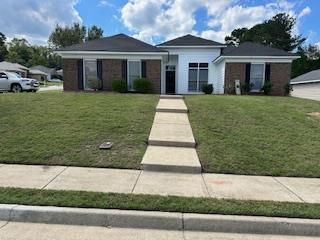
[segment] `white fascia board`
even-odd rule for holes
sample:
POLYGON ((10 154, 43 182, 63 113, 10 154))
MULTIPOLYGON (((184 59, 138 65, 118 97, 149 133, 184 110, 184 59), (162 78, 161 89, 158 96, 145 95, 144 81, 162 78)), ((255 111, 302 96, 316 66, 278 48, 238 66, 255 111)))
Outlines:
POLYGON ((224 59, 227 62, 245 62, 259 60, 267 62, 291 62, 296 59, 298 59, 301 57, 299 56, 221 56, 219 57, 213 61, 215 63, 220 61, 224 59))
POLYGON ((63 58, 67 58, 71 59, 74 58, 89 59, 87 58, 94 59, 138 59, 136 58, 143 59, 141 58, 148 59, 162 59, 163 57, 168 55, 168 52, 107 52, 99 51, 95 52, 91 51, 56 51, 54 52, 58 54, 63 58))
POLYGON ((312 80, 304 81, 293 82, 290 82, 290 85, 302 84, 307 83, 315 83, 320 82, 320 79, 316 80, 312 80))
POLYGON ((227 47, 226 45, 216 46, 208 45, 205 45, 201 46, 156 46, 159 48, 223 48, 227 47))

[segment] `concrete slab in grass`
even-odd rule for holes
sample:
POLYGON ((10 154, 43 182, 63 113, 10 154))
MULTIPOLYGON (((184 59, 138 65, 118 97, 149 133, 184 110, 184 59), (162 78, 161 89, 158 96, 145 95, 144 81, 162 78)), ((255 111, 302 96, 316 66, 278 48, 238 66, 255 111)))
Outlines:
POLYGON ((170 173, 158 172, 142 171, 141 175, 133 192, 135 194, 144 194, 167 195, 185 196, 202 197, 207 197, 208 195, 206 188, 201 175, 199 174, 170 173))
POLYGON ((53 166, 46 166, 16 165, 12 165, 8 164, 0 167, 0 187, 10 187, 33 188, 42 188, 46 185, 67 167, 53 166))
POLYGON ((248 200, 264 200, 281 201, 298 202, 302 201, 294 194, 288 190, 271 177, 249 176, 236 175, 216 174, 204 174, 204 177, 209 193, 212 197, 223 198, 228 198, 248 200))
POLYGON ((130 193, 131 192, 138 177, 140 172, 139 170, 108 169, 88 168, 70 167, 47 186, 46 189, 69 190, 79 190, 88 191, 107 192, 130 193))
POLYGON ((279 235, 272 235, 250 234, 244 234, 228 233, 208 232, 186 231, 184 234, 185 240, 319 240, 319 237, 309 237, 299 236, 279 235))
POLYGON ((158 240, 166 240, 168 239, 183 240, 183 235, 182 231, 151 230, 141 229, 112 228, 89 226, 63 225, 32 223, 23 223, 11 222, 0 230, 0 240, 39 240, 58 239, 81 240, 106 240, 104 239, 113 240, 147 240, 151 239, 158 240))
POLYGON ((164 146, 187 147, 195 147, 196 143, 192 132, 191 126, 186 124, 185 125, 179 124, 160 124, 154 123, 151 130, 148 142, 151 145, 164 146))
POLYGON ((163 124, 190 124, 189 122, 188 115, 185 113, 174 113, 160 112, 156 112, 154 120, 154 123, 163 124))
POLYGON ((188 111, 188 110, 183 100, 181 99, 160 99, 156 109, 157 112, 170 112, 187 113, 188 111))
POLYGON ((196 150, 193 148, 174 147, 156 146, 148 146, 148 147, 141 163, 141 167, 143 170, 154 171, 165 171, 185 173, 201 173, 201 167, 196 150))
POLYGON ((301 198, 304 201, 310 203, 320 203, 320 179, 318 178, 296 178, 280 177, 276 177, 277 180, 288 188, 301 198))
POLYGON ((160 95, 160 99, 183 99, 183 96, 181 95, 160 95))

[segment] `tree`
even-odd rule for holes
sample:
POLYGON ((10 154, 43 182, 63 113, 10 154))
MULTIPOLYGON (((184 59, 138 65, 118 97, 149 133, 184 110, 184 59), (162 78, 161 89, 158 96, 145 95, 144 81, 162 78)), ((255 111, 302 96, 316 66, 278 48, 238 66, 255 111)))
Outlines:
POLYGON ((230 34, 232 35, 225 38, 226 42, 233 45, 247 41, 256 42, 282 49, 286 51, 291 51, 302 45, 302 44, 306 39, 299 35, 293 35, 293 29, 296 23, 296 19, 284 13, 276 14, 272 19, 268 20, 249 29, 244 28, 240 29, 236 29, 230 34))
POLYGON ((292 66, 292 76, 293 78, 313 70, 320 69, 320 50, 317 46, 313 45, 309 45, 304 47, 299 47, 297 52, 300 56, 300 58, 293 61, 292 66))
POLYGON ((103 36, 103 30, 100 28, 94 25, 95 26, 89 27, 88 28, 88 32, 86 40, 87 41, 98 39, 102 38, 103 36))
POLYGON ((27 40, 22 38, 23 39, 19 39, 15 38, 8 44, 9 46, 9 52, 6 59, 7 60, 11 62, 18 63, 26 66, 30 60, 31 58, 31 48, 27 40))
POLYGON ((54 48, 61 48, 75 44, 81 43, 85 41, 86 35, 86 27, 81 25, 78 23, 74 23, 74 25, 70 27, 66 26, 67 27, 62 27, 58 25, 56 27, 49 37, 48 41, 50 46, 54 48))
POLYGON ((6 36, 4 34, 0 32, 0 61, 6 60, 5 59, 8 53, 6 45, 6 36))

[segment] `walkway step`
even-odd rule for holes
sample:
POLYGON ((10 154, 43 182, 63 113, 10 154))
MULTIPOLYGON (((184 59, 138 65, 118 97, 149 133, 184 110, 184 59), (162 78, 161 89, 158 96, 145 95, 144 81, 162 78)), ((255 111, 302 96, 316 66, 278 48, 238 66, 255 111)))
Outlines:
POLYGON ((184 99, 160 99, 156 109, 157 112, 166 112, 183 113, 187 113, 188 111, 188 110, 183 100, 184 99))
POLYGON ((152 127, 148 141, 149 145, 162 146, 182 147, 186 147, 195 148, 196 144, 192 131, 191 126, 186 124, 164 124, 154 123, 152 127))
POLYGON ((160 95, 160 99, 183 99, 183 96, 181 95, 160 95))
POLYGON ((201 173, 201 166, 195 149, 191 148, 175 147, 153 146, 148 146, 148 147, 141 163, 141 170, 154 171, 174 172, 183 173, 201 173))

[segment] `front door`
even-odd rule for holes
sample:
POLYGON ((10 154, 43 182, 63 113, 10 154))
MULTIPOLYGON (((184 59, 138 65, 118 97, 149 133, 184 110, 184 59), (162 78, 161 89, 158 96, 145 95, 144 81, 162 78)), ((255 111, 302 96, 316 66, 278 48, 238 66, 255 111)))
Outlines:
POLYGON ((166 94, 175 94, 175 66, 167 66, 166 69, 166 94))

